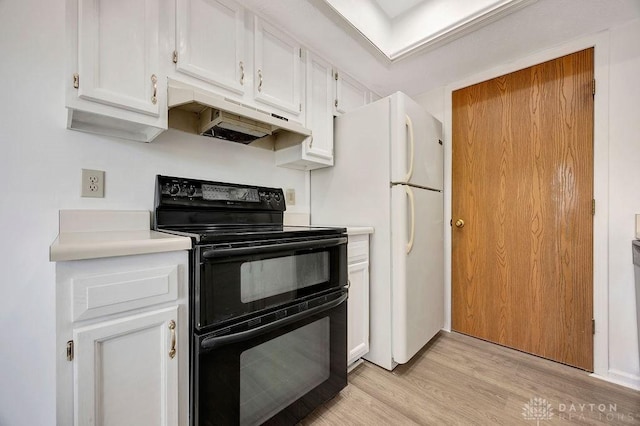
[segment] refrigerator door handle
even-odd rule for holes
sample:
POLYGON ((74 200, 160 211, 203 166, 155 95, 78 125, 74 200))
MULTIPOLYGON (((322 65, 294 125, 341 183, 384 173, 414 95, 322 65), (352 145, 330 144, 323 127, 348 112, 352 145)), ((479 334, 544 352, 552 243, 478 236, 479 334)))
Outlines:
POLYGON ((409 160, 409 168, 404 178, 404 182, 409 182, 413 173, 414 157, 414 150, 415 146, 414 139, 414 133, 413 124, 411 118, 406 114, 406 124, 408 132, 408 138, 410 154, 409 160))
POLYGON ((408 196, 410 203, 411 214, 410 231, 410 236, 409 241, 407 245, 406 251, 408 255, 412 250, 414 242, 415 228, 415 204, 414 195, 412 190, 410 186, 405 186, 406 192, 408 196))

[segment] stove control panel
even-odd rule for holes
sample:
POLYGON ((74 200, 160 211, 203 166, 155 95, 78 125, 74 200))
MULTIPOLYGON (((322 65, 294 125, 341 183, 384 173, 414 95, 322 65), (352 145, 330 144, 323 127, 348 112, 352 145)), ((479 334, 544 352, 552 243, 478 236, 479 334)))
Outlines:
POLYGON ((282 211, 286 210, 283 190, 279 188, 270 188, 246 185, 164 176, 158 175, 156 185, 156 206, 174 206, 179 205, 183 206, 250 209, 257 210, 269 210, 282 211))

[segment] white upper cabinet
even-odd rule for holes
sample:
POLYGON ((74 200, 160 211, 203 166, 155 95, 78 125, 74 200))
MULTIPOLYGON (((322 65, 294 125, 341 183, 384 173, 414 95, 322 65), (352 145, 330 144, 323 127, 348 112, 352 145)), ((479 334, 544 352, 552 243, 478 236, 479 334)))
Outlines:
POLYGON ((301 72, 302 50, 301 45, 292 38, 281 32, 274 26, 257 17, 254 17, 254 96, 257 101, 280 108, 298 116, 302 111, 302 101, 301 97, 302 87, 301 72))
POLYGON ((338 71, 334 71, 334 77, 336 81, 336 96, 334 106, 334 112, 336 115, 344 113, 366 104, 369 102, 369 90, 351 77, 346 75, 342 72, 338 71))
POLYGON ((78 70, 81 81, 78 90, 79 97, 155 116, 159 116, 159 106, 157 101, 158 65, 158 0, 79 0, 78 70))
POLYGON ((229 0, 177 0, 176 17, 176 70, 241 95, 245 92, 245 74, 250 71, 247 67, 245 51, 244 9, 238 4, 229 0))
POLYGON ((333 82, 331 65, 316 56, 309 53, 307 63, 307 90, 306 94, 307 112, 307 127, 312 130, 312 136, 308 142, 307 154, 318 158, 327 160, 327 165, 333 165, 333 82))
POLYGON ((129 139, 149 141, 166 127, 166 86, 159 72, 159 0, 68 0, 69 49, 67 95, 67 106, 70 111, 69 128, 96 133, 110 134, 129 139), (114 127, 113 133, 108 131, 108 126, 114 127))
POLYGON ((280 150, 276 152, 276 165, 284 167, 302 170, 310 170, 333 165, 333 108, 335 93, 332 65, 306 50, 306 90, 305 94, 306 110, 306 127, 312 131, 312 136, 308 137, 301 145, 280 150))

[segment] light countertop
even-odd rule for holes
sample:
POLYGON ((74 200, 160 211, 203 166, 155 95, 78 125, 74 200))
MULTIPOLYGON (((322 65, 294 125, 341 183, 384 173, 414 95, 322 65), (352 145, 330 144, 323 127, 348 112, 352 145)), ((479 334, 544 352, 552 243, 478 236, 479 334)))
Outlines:
POLYGON ((356 227, 346 226, 347 232, 348 235, 353 235, 370 234, 374 233, 374 228, 372 227, 366 227, 362 226, 356 227))
POLYGON ((349 235, 374 234, 374 228, 365 226, 351 226, 331 224, 326 225, 324 224, 311 224, 310 227, 327 227, 342 228, 346 228, 348 236, 349 235))
POLYGON ((59 235, 50 247, 50 261, 65 261, 129 255, 155 253, 172 251, 187 250, 193 246, 190 238, 150 230, 150 213, 146 211, 67 210, 61 210, 59 235))

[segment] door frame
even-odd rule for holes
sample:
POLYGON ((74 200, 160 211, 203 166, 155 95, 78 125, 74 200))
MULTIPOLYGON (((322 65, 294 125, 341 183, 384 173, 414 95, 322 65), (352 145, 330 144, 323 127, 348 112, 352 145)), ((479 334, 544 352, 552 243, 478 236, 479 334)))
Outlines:
POLYGON ((608 272, 608 228, 609 166, 609 31, 605 31, 567 42, 561 45, 525 56, 510 62, 479 73, 444 87, 444 121, 443 125, 444 151, 444 161, 445 273, 445 330, 451 331, 451 267, 452 249, 451 228, 446 218, 452 218, 452 92, 456 90, 510 73, 588 48, 594 47, 594 76, 596 80, 596 95, 594 99, 594 168, 593 172, 594 184, 594 198, 596 202, 596 213, 593 224, 593 309, 596 326, 593 347, 594 360, 593 365, 594 376, 608 380, 613 380, 609 377, 608 272))

